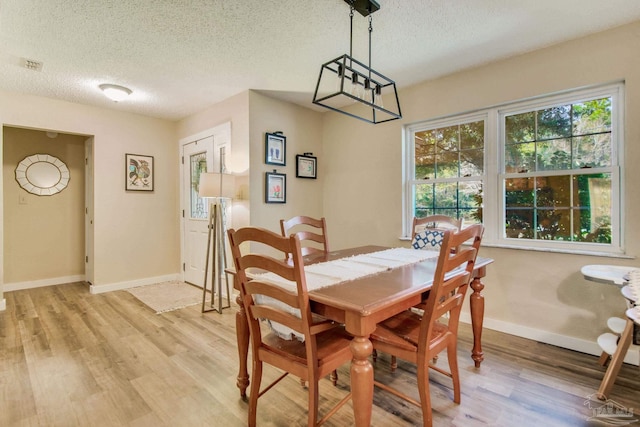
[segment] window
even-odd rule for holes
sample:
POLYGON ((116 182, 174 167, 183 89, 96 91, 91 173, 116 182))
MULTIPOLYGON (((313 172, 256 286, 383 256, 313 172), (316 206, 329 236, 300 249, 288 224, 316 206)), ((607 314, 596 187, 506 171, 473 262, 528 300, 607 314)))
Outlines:
POLYGON ((480 196, 484 171, 484 156, 485 122, 484 118, 468 117, 464 119, 450 123, 445 122, 413 132, 413 158, 414 172, 411 182, 413 197, 413 215, 421 218, 429 215, 440 214, 464 219, 465 224, 481 222, 480 196))
POLYGON ((500 106, 475 113, 420 123, 407 127, 405 138, 405 185, 404 212, 405 236, 410 235, 411 218, 439 213, 463 219, 465 224, 483 222, 486 228, 484 242, 488 244, 535 249, 616 253, 622 251, 620 217, 621 213, 619 155, 622 151, 622 84, 566 93, 500 106))

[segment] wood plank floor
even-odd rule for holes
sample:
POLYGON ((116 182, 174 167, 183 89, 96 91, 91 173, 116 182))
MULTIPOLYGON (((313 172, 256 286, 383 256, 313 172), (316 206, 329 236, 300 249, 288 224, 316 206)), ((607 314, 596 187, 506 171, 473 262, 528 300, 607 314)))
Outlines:
MULTIPOLYGON (((220 315, 214 312, 201 315, 199 305, 157 315, 125 290, 91 296, 85 283, 63 285, 4 293, 8 308, 0 314, 0 426, 246 426, 247 403, 240 399, 236 386, 237 360, 235 337, 235 306, 220 315)), ((470 327, 462 324, 459 353, 462 382, 462 401, 460 405, 453 404, 448 378, 432 373, 431 389, 435 426, 572 426, 607 425, 587 420, 595 414, 585 403, 597 389, 605 370, 597 364, 597 357, 578 353, 488 330, 484 334, 485 360, 478 371, 470 358, 470 327)), ((259 400, 258 426, 305 426, 307 393, 295 378, 287 378, 259 400)), ((419 409, 380 390, 375 390, 372 426, 414 426, 423 424, 419 409)), ((640 369, 625 364, 609 398, 635 412, 640 412, 640 369)), ((376 379, 404 388, 417 397, 414 367, 400 361, 397 373, 389 373, 389 357, 381 354, 375 366, 376 379)), ((321 383, 321 412, 344 396, 349 387, 349 369, 347 365, 339 371, 339 386, 334 388, 326 378, 321 383)), ((353 426, 350 402, 328 421, 327 426, 353 426)), ((264 379, 276 378, 277 372, 267 366, 264 379)), ((594 401, 591 408, 602 407, 602 402, 594 401)), ((439 363, 446 363, 444 354, 439 363)))

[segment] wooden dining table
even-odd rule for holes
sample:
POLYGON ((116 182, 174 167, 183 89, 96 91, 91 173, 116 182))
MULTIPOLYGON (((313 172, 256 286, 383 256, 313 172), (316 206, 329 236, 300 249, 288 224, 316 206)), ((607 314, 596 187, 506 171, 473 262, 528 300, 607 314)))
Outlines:
MULTIPOLYGON (((437 261, 437 256, 424 261, 407 265, 357 279, 318 289, 308 291, 312 311, 325 317, 345 325, 346 330, 353 336, 351 347, 353 357, 350 368, 351 386, 355 426, 370 426, 372 413, 374 381, 373 368, 369 359, 373 349, 369 337, 378 323, 418 304, 424 300, 432 284, 437 261)), ((481 341, 484 307, 483 284, 481 280, 486 274, 486 267, 494 261, 488 258, 477 257, 471 284, 470 307, 474 343, 471 357, 478 369, 484 358, 481 341)), ((236 381, 242 398, 246 399, 246 393, 249 383, 249 376, 247 363, 250 337, 246 315, 241 299, 237 298, 239 309, 236 316, 236 327, 239 358, 239 373, 236 381)), ((305 265, 334 260, 389 249, 381 246, 364 246, 330 252, 326 254, 311 255, 304 258, 305 265)), ((234 282, 234 287, 238 290, 238 284, 234 282)))

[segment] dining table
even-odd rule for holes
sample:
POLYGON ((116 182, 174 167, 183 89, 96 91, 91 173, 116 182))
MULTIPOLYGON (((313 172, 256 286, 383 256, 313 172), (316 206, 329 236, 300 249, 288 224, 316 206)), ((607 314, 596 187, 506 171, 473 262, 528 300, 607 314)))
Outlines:
MULTIPOLYGON (((422 302, 426 297, 432 285, 437 262, 437 255, 424 261, 389 269, 382 272, 308 291, 312 312, 334 321, 344 324, 345 328, 353 337, 350 348, 353 356, 350 368, 351 387, 355 426, 370 426, 373 402, 374 378, 372 365, 369 359, 373 350, 369 337, 379 323, 422 302)), ((481 341, 484 313, 484 297, 482 293, 484 286, 481 279, 486 276, 486 267, 492 263, 493 259, 477 256, 471 281, 470 309, 473 337, 473 348, 470 356, 478 369, 484 358, 481 341)), ((236 329, 239 359, 239 369, 237 384, 242 398, 246 400, 246 391, 249 385, 249 376, 247 363, 250 337, 246 314, 240 297, 237 297, 238 311, 236 315, 236 329)), ((305 266, 325 262, 381 251, 390 248, 370 245, 339 250, 304 257, 305 266)), ((234 287, 239 291, 239 284, 234 280, 234 287)), ((228 273, 234 274, 233 270, 229 268, 228 273)))

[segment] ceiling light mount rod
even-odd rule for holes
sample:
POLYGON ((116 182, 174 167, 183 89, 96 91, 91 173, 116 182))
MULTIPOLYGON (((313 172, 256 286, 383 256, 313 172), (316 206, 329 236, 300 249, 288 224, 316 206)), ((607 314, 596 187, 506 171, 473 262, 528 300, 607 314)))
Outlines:
POLYGON ((376 0, 344 0, 350 7, 350 44, 349 53, 327 62, 322 65, 313 99, 313 103, 358 119, 375 124, 402 118, 395 82, 375 70, 371 67, 372 51, 372 14, 380 8, 376 0), (369 39, 368 66, 353 58, 353 23, 354 9, 369 20, 369 39), (387 102, 386 108, 383 99, 387 102))

